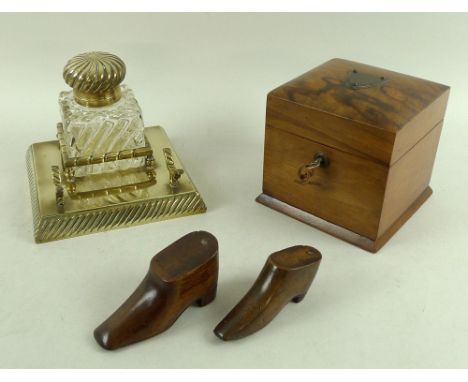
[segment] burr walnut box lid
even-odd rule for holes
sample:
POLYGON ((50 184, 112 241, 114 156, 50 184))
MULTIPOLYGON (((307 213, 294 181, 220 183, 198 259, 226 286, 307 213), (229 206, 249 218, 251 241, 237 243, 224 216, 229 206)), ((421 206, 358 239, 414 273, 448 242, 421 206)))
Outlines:
POLYGON ((443 119, 448 98, 449 87, 444 85, 379 68, 341 59, 333 59, 275 89, 268 94, 268 112, 273 120, 277 114, 287 114, 294 115, 294 120, 283 121, 282 128, 300 136, 306 137, 334 148, 391 165, 407 152, 436 125, 443 119), (299 108, 309 109, 309 113, 298 113, 299 108))

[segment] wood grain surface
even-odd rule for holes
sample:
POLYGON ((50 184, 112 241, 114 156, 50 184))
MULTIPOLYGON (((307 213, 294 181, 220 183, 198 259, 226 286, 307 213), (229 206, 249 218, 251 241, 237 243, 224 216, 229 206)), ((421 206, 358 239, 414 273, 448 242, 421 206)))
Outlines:
POLYGON ((95 329, 94 336, 99 345, 108 350, 116 349, 154 336, 168 329, 190 304, 197 303, 201 306, 205 306, 215 299, 218 279, 218 244, 216 239, 212 234, 202 231, 195 231, 184 236, 157 254, 152 258, 148 272, 138 287, 122 305, 107 319, 95 329))
POLYGON ((292 301, 297 303, 303 300, 311 285, 317 273, 322 257, 321 253, 315 248, 308 246, 294 246, 274 253, 269 256, 258 277, 248 292, 239 302, 214 329, 214 334, 224 341, 240 339, 259 331, 272 321, 288 302, 292 301))
POLYGON ((323 145, 278 129, 266 127, 263 183, 263 192, 290 205, 318 216, 374 240, 377 235, 385 189, 388 167, 341 151, 335 150, 323 145), (330 160, 329 166, 325 168, 318 168, 314 173, 311 184, 300 184, 298 176, 298 169, 303 165, 312 161, 314 153, 323 152, 330 160))
POLYGON ((361 245, 372 250, 390 237, 412 214, 428 196, 429 184, 449 94, 449 87, 422 79, 342 59, 333 59, 275 89, 268 94, 266 115, 263 182, 263 194, 292 207, 279 209, 295 215, 294 208, 316 216, 331 224, 368 239, 374 244, 361 245), (329 160, 329 165, 315 169, 309 182, 301 183, 297 177, 300 167, 311 163, 318 153, 324 154, 329 160), (352 74, 361 73, 381 80, 368 87, 354 88, 349 84, 352 74))
POLYGON ((341 59, 333 59, 271 91, 268 96, 267 124, 293 132, 290 125, 295 125, 295 133, 300 135, 341 150, 365 156, 387 163, 393 163, 443 119, 448 97, 449 88, 444 85, 375 67, 341 59), (384 85, 354 90, 346 86, 347 75, 353 70, 385 78, 384 85), (396 155, 393 155, 396 136, 404 131, 405 136, 397 146, 396 155), (293 105, 299 105, 302 110, 298 115, 293 105))

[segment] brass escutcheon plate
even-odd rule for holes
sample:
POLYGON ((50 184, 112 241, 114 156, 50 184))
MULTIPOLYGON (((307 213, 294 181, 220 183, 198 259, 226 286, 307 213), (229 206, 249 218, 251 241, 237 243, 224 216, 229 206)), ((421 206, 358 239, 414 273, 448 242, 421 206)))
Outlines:
POLYGON ((362 89, 381 86, 389 80, 383 76, 377 76, 366 73, 360 72, 354 69, 348 73, 347 77, 345 81, 345 86, 354 90, 362 89))

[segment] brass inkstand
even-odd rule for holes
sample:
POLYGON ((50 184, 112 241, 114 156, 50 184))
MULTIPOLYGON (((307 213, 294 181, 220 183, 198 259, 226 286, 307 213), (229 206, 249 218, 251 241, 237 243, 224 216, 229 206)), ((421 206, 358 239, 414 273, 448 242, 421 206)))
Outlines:
POLYGON ((63 121, 57 125, 57 140, 32 144, 27 151, 27 163, 33 214, 34 236, 37 243, 62 239, 97 232, 205 212, 207 207, 178 158, 163 128, 158 126, 144 128, 141 111, 131 89, 121 83, 125 76, 126 66, 118 56, 102 52, 91 52, 78 55, 69 60, 64 69, 63 78, 74 90, 60 93, 59 101, 63 121))

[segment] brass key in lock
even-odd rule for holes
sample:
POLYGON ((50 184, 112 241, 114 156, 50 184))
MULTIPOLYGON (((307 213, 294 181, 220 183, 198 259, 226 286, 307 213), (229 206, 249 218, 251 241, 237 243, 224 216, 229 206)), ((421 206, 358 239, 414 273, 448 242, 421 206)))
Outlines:
POLYGON ((298 171, 299 183, 304 184, 309 183, 314 174, 315 170, 320 167, 324 167, 328 166, 329 162, 328 157, 324 154, 319 152, 315 154, 313 161, 308 164, 301 166, 298 171))

